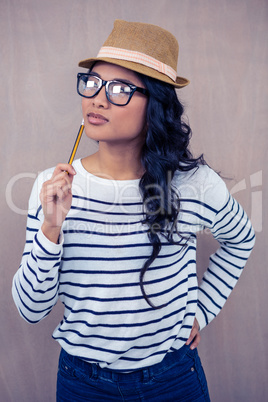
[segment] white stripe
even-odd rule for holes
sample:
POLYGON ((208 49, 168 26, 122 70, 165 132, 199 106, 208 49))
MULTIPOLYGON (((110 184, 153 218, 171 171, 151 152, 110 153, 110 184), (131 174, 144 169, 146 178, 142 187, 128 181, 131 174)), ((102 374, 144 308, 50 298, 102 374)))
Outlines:
POLYGON ((170 78, 175 82, 176 81, 177 73, 173 68, 166 64, 152 57, 140 52, 128 50, 112 47, 102 47, 98 53, 97 58, 107 57, 110 58, 114 58, 133 62, 138 63, 153 69, 168 76, 170 78))

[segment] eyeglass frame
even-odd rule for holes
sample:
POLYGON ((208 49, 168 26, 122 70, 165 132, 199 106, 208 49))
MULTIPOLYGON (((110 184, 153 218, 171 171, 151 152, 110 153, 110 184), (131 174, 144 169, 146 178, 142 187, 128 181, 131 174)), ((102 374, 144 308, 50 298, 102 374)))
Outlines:
POLYGON ((149 96, 149 92, 146 88, 142 88, 130 83, 124 81, 118 80, 111 80, 109 81, 103 80, 99 77, 93 73, 78 73, 77 76, 77 93, 82 97, 89 99, 93 98, 100 92, 103 87, 105 87, 105 92, 107 100, 112 104, 116 106, 126 106, 130 101, 132 97, 136 91, 141 93, 146 96, 149 96), (129 92, 129 96, 128 101, 124 104, 117 104, 110 100, 108 90, 108 85, 113 82, 116 82, 124 84, 128 86, 131 90, 131 92, 129 92), (93 96, 88 96, 84 95, 79 92, 79 83, 82 76, 88 77, 92 76, 98 79, 101 84, 100 88, 99 88, 93 96))

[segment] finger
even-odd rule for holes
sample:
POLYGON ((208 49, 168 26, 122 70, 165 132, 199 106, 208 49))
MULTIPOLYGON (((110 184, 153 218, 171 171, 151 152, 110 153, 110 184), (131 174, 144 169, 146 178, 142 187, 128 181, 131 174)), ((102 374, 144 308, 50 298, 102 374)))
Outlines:
POLYGON ((187 341, 186 340, 186 345, 189 345, 195 337, 198 332, 196 328, 194 326, 191 331, 190 335, 187 341))
POLYGON ((57 175, 54 179, 47 183, 47 184, 51 189, 56 188, 54 189, 61 188, 63 191, 71 189, 72 185, 72 178, 68 175, 66 173, 62 173, 58 175, 57 175))
POLYGON ((77 173, 76 172, 72 165, 66 164, 58 164, 55 169, 52 176, 52 179, 60 173, 65 173, 65 175, 68 176, 69 175, 73 176, 77 173), (67 175, 66 174, 67 172, 69 174, 67 175))
POLYGON ((191 331, 189 338, 186 343, 188 345, 190 344, 195 337, 199 332, 200 327, 198 322, 196 318, 195 318, 191 331))
POLYGON ((199 344, 201 339, 201 336, 199 332, 198 332, 194 338, 192 343, 190 347, 191 350, 195 349, 199 344))
POLYGON ((50 181, 45 182, 41 190, 40 196, 40 200, 47 203, 48 202, 56 199, 60 199, 61 200, 70 193, 71 189, 71 185, 70 181, 64 178, 61 179, 54 182, 50 180, 50 181))
POLYGON ((51 192, 56 198, 56 200, 63 201, 71 192, 71 184, 65 181, 59 181, 55 183, 53 183, 52 187, 51 192))
POLYGON ((196 327, 199 333, 200 329, 200 326, 196 318, 195 317, 194 324, 196 327))
POLYGON ((56 186, 56 195, 55 193, 57 201, 63 201, 65 199, 66 195, 67 195, 65 189, 64 191, 64 186, 56 186))
POLYGON ((62 182, 61 183, 61 185, 67 184, 71 184, 73 180, 74 175, 70 174, 69 173, 65 171, 61 171, 60 173, 53 175, 50 181, 52 183, 62 182))

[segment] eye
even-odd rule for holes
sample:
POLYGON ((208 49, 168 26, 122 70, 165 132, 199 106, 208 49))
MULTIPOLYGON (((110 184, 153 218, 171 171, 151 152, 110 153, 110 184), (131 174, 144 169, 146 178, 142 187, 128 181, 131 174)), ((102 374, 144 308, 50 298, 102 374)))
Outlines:
POLYGON ((131 92, 131 89, 129 85, 124 83, 116 82, 111 82, 109 86, 109 93, 112 95, 123 95, 127 94, 128 96, 131 92))
POLYGON ((86 88, 89 89, 93 88, 97 86, 95 82, 93 80, 89 79, 88 79, 86 83, 86 88))
POLYGON ((96 77, 94 76, 91 76, 87 77, 87 82, 86 84, 87 88, 99 88, 99 84, 100 80, 96 77))
POLYGON ((99 88, 99 81, 97 77, 91 76, 84 76, 82 81, 83 83, 83 92, 87 94, 88 95, 94 95, 95 93, 99 88))

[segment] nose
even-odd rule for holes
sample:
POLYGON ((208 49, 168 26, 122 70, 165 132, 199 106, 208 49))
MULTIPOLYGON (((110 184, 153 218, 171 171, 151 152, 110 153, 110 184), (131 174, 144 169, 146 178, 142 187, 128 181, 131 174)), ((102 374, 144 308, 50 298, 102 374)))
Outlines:
POLYGON ((99 92, 94 97, 89 100, 91 100, 93 105, 98 108, 108 108, 109 106, 109 102, 107 98, 106 93, 105 86, 103 85, 99 92))

